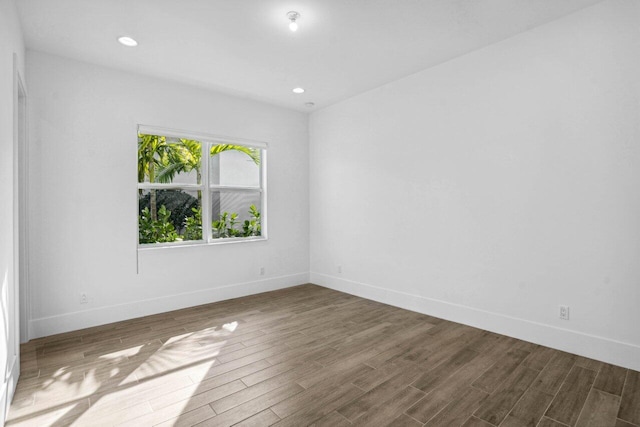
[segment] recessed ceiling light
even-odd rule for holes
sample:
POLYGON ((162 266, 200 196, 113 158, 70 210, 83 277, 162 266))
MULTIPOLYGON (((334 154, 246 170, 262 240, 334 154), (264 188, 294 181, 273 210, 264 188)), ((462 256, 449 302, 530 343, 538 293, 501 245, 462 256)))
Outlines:
POLYGON ((132 38, 127 36, 122 36, 117 39, 119 43, 120 43, 125 46, 130 47, 134 47, 138 45, 138 42, 132 38))
POLYGON ((292 89, 293 93, 300 94, 304 93, 306 91, 303 88, 299 87, 292 89))

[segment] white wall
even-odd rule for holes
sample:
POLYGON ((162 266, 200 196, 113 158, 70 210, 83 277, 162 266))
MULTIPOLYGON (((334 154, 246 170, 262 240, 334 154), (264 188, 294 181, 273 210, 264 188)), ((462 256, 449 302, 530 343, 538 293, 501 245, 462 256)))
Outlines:
POLYGON ((640 124, 640 1, 617 0, 606 2, 314 113, 310 120, 311 150, 311 282, 634 368, 640 370, 640 124), (570 305, 570 321, 558 319, 559 304, 570 305))
POLYGON ((31 134, 30 139, 30 278, 32 290, 32 328, 35 336, 45 335, 304 283, 308 280, 309 263, 308 194, 308 122, 305 114, 174 83, 125 73, 32 51, 27 53, 27 80, 29 84, 31 134), (142 251, 137 255, 136 124, 144 124, 268 142, 268 241, 142 251), (90 304, 80 305, 80 292, 88 294, 90 304), (267 270, 264 276, 258 275, 262 265, 267 270))
POLYGON ((13 0, 0 0, 0 202, 0 349, 0 369, 2 369, 2 385, 0 391, 0 425, 3 425, 6 411, 14 391, 19 369, 19 360, 14 359, 17 344, 18 320, 17 310, 10 307, 16 307, 17 297, 17 272, 16 263, 18 255, 14 248, 14 180, 14 54, 17 55, 19 72, 24 76, 24 46, 17 14, 13 0))

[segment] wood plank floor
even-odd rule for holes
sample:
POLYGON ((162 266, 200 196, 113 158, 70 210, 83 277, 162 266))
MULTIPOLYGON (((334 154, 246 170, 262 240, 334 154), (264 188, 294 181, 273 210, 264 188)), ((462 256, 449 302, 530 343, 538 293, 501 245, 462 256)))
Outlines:
POLYGON ((7 426, 193 426, 352 426, 576 426, 619 427, 640 426, 640 373, 459 324, 415 313, 312 285, 291 288, 38 339, 22 346, 22 371, 7 426))

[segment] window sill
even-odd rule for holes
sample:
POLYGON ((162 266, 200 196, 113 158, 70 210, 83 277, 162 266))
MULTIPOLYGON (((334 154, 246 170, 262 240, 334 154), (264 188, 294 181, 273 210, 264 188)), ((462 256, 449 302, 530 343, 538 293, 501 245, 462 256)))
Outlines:
POLYGON ((259 236, 257 237, 227 238, 214 239, 208 242, 200 241, 173 242, 169 243, 155 243, 138 245, 138 251, 152 251, 162 249, 194 247, 202 247, 223 245, 240 243, 257 242, 268 240, 266 236, 259 236))

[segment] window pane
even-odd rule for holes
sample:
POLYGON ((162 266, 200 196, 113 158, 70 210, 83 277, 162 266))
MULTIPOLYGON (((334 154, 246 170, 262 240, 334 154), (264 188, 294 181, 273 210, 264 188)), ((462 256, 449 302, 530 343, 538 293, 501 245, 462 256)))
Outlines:
POLYGON ((172 242, 202 239, 201 202, 201 191, 187 191, 179 189, 161 190, 139 190, 139 244, 172 242))
POLYGON ((260 187, 260 172, 261 150, 238 145, 228 144, 220 144, 212 146, 211 151, 212 155, 210 159, 210 185, 216 185, 255 187, 260 187))
POLYGON ((212 216, 213 220, 212 225, 212 234, 213 238, 235 237, 248 237, 261 235, 261 192, 231 191, 211 191, 212 216))
POLYGON ((201 142, 192 140, 173 138, 158 135, 138 134, 138 182, 196 184, 200 184, 201 162, 201 142))

